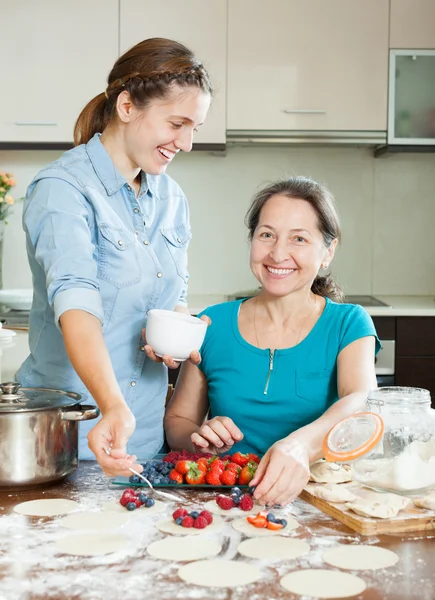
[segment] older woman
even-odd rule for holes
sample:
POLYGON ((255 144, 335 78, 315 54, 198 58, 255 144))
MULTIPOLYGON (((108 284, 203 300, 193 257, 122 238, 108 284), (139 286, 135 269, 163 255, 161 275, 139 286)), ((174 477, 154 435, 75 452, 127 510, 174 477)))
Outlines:
POLYGON ((257 485, 254 496, 262 503, 284 505, 298 495, 308 480, 310 463, 322 456, 322 440, 331 427, 344 417, 362 409, 368 390, 376 386, 374 355, 380 345, 371 319, 361 307, 342 303, 342 293, 330 275, 318 276, 319 271, 329 267, 341 234, 339 221, 332 196, 324 187, 307 178, 297 177, 278 182, 262 190, 254 199, 246 218, 251 242, 250 268, 262 287, 258 297, 213 306, 204 312, 212 319, 201 352, 203 360, 199 367, 193 364, 184 364, 174 395, 165 417, 167 439, 172 448, 192 448, 215 452, 240 451, 264 454, 251 485, 257 485))

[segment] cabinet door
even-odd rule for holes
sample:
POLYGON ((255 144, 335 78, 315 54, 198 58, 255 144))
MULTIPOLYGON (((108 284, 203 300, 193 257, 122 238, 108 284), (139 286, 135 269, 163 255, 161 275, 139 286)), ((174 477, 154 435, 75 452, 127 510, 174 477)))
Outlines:
POLYGON ((153 37, 163 37, 175 40, 184 44, 194 52, 204 64, 210 75, 215 94, 207 119, 193 139, 195 144, 225 144, 225 120, 226 48, 226 3, 222 0, 207 0, 206 7, 203 0, 167 0, 163 3, 152 0, 121 0, 120 47, 122 53, 140 41, 153 37))
POLYGON ((391 0, 390 31, 390 48, 405 49, 435 49, 435 0, 391 0))
POLYGON ((2 94, 0 120, 0 142, 72 142, 75 121, 84 105, 96 95, 105 89, 107 76, 118 55, 119 46, 118 31, 118 0, 75 0, 71 2, 60 2, 56 0, 40 0, 36 2, 4 2, 1 13, 2 31, 0 38, 0 55, 2 59, 2 94))
POLYGON ((388 56, 388 0, 288 0, 230 0, 228 8, 228 112, 227 129, 232 130, 331 130, 378 131, 386 129, 387 110, 388 56))

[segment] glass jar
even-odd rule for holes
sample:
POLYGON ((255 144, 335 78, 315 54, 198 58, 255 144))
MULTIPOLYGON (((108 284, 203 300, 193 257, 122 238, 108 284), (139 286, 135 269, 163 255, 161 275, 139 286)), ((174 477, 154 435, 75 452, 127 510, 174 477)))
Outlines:
POLYGON ((431 409, 431 399, 429 391, 419 388, 393 386, 376 389, 369 393, 367 401, 369 412, 358 413, 343 420, 333 428, 325 439, 324 450, 326 460, 342 463, 346 462, 352 465, 354 479, 365 486, 378 491, 386 491, 404 495, 425 492, 435 487, 435 410, 431 409))

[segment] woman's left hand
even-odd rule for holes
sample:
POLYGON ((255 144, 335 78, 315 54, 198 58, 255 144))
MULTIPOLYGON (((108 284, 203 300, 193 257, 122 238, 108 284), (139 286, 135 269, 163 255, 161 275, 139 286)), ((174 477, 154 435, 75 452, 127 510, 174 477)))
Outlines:
POLYGON ((308 481, 310 476, 309 463, 309 452, 305 445, 297 439, 289 437, 279 441, 272 445, 263 457, 257 469, 255 476, 249 486, 256 486, 254 496, 260 504, 267 505, 279 504, 283 507, 297 497, 308 481))

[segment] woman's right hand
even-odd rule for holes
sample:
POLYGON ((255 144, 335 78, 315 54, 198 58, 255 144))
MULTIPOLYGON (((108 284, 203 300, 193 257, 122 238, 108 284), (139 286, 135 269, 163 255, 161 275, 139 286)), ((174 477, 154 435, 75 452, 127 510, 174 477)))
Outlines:
POLYGON ((229 451, 233 445, 243 439, 243 434, 230 418, 217 416, 210 420, 204 422, 197 432, 191 434, 191 440, 195 447, 201 452, 209 452, 213 454, 225 453, 229 451))
POLYGON ((129 466, 139 472, 143 471, 143 467, 139 464, 135 464, 137 457, 133 455, 129 456, 126 451, 127 443, 135 428, 136 423, 133 415, 129 408, 125 405, 118 406, 109 409, 105 412, 100 420, 88 433, 88 445, 94 454, 104 473, 110 477, 119 476, 129 477, 132 473, 128 470, 129 466))

